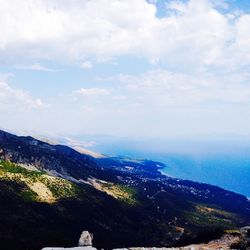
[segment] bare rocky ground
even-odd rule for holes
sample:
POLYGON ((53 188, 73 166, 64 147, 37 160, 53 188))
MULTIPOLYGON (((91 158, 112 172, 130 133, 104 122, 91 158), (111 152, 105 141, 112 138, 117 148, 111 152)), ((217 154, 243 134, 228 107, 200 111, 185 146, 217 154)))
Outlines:
MULTIPOLYGON (((240 249, 238 248, 239 247, 235 248, 232 246, 237 245, 240 243, 240 238, 238 237, 227 237, 222 239, 209 242, 208 244, 199 244, 191 245, 183 247, 173 248, 137 248, 121 249, 118 250, 207 250, 212 249, 210 250, 215 250, 222 249, 220 250, 235 249, 240 249)), ((114 249, 117 250, 119 249, 114 249)))
MULTIPOLYGON (((210 250, 215 250, 222 249, 220 250, 234 249, 238 249, 240 248, 236 246, 238 246, 241 244, 241 240, 240 236, 232 236, 226 235, 220 239, 212 241, 206 244, 196 244, 183 247, 173 248, 137 248, 121 249, 118 250, 207 250, 212 249, 210 250)), ((114 249, 117 250, 119 249, 114 249)))

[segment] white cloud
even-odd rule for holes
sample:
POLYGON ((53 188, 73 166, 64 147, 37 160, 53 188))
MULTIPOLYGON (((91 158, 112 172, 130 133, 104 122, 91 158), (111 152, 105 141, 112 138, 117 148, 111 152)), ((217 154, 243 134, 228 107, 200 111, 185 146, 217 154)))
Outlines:
POLYGON ((4 80, 0 80, 0 121, 2 129, 13 130, 20 130, 24 129, 31 130, 35 130, 41 126, 47 125, 49 131, 49 125, 51 122, 51 120, 46 120, 44 116, 45 113, 49 112, 50 106, 46 104, 39 98, 34 97, 29 93, 21 89, 10 86, 7 81, 9 79, 7 78, 4 80))
MULTIPOLYGON (((250 14, 243 11, 233 12, 223 1, 206 0, 172 1, 167 5, 166 17, 157 18, 156 11, 155 0, 76 0, 72 1, 60 0, 0 0, 0 60, 16 66, 21 69, 52 71, 44 62, 55 62, 66 67, 68 76, 73 76, 74 81, 82 80, 82 76, 75 75, 69 64, 78 65, 85 69, 91 69, 94 63, 120 63, 119 57, 128 56, 111 74, 124 71, 129 72, 139 72, 145 68, 145 59, 151 63, 151 68, 163 67, 162 69, 147 71, 138 75, 122 74, 118 77, 107 78, 101 88, 97 87, 81 88, 73 86, 70 98, 66 100, 65 95, 54 96, 49 86, 47 92, 54 100, 54 106, 42 115, 38 112, 30 118, 34 124, 29 127, 55 131, 60 130, 90 131, 94 133, 140 134, 147 135, 148 131, 159 135, 190 131, 217 131, 222 132, 249 131, 250 77, 248 73, 250 64, 250 14), (134 59, 144 63, 134 70, 129 62, 134 59), (72 97, 80 102, 72 102, 72 97), (228 8, 222 12, 221 8, 228 8), (103 86, 108 86, 107 90, 103 86)), ((41 100, 24 91, 11 87, 4 78, 0 84, 0 109, 7 112, 1 112, 1 124, 4 114, 17 127, 20 121, 26 126, 26 117, 22 118, 27 109, 32 110, 46 106, 41 100), (12 114, 20 112, 17 118, 12 114)), ((109 71, 101 70, 97 73, 101 76, 95 80, 103 81, 109 71)), ((68 92, 65 78, 60 88, 68 92)), ((54 84, 54 79, 49 80, 48 84, 54 84)), ((93 76, 91 70, 87 75, 93 76)), ((88 76, 84 80, 89 81, 88 76)))
POLYGON ((81 68, 86 69, 92 69, 93 68, 93 64, 89 61, 86 61, 81 64, 81 68))
POLYGON ((73 91, 73 94, 75 94, 79 96, 86 97, 91 97, 102 96, 106 96, 110 94, 110 90, 102 88, 81 88, 81 89, 73 91))
POLYGON ((158 0, 148 0, 149 3, 153 4, 157 4, 158 0))
POLYGON ((6 82, 0 81, 0 107, 1 111, 10 112, 15 112, 24 111, 32 109, 38 109, 46 107, 47 105, 43 103, 41 99, 36 99, 31 96, 26 92, 20 89, 16 89, 9 86, 6 82))
POLYGON ((127 97, 123 95, 116 95, 112 97, 113 100, 118 101, 126 101, 127 99, 127 97))
POLYGON ((119 75, 117 78, 120 82, 124 84, 128 92, 127 93, 134 102, 136 100, 144 103, 144 107, 149 105, 156 108, 160 106, 176 106, 204 104, 208 104, 211 106, 220 103, 234 104, 239 103, 250 103, 250 85, 248 84, 250 80, 250 75, 241 73, 233 73, 225 75, 215 75, 207 73, 182 74, 178 73, 172 73, 165 70, 153 70, 155 71, 150 71, 138 76, 126 75, 119 75))
POLYGON ((56 70, 48 68, 44 66, 39 63, 34 63, 36 64, 28 65, 15 65, 15 68, 23 70, 29 70, 40 71, 51 72, 55 72, 56 70))
POLYGON ((215 1, 203 0, 191 0, 186 2, 172 1, 168 6, 169 14, 163 18, 156 18, 156 6, 145 0, 128 0, 120 1, 116 0, 68 1, 31 0, 23 2, 16 0, 0 0, 0 25, 1 29, 0 40, 0 49, 2 56, 15 60, 16 55, 20 56, 41 59, 50 59, 59 61, 63 59, 67 61, 74 60, 81 61, 88 57, 93 57, 97 60, 125 55, 143 56, 154 62, 160 59, 170 64, 191 67, 214 65, 232 68, 250 64, 250 49, 249 42, 250 36, 249 23, 250 15, 245 13, 238 15, 219 12, 216 8, 215 1))

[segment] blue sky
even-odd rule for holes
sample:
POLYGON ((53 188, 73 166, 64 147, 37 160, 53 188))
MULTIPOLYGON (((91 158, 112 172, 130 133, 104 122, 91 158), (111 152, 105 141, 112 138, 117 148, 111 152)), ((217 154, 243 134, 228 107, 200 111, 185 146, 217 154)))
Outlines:
POLYGON ((2 129, 17 131, 28 131, 43 134, 103 134, 130 137, 186 137, 199 138, 203 136, 213 137, 242 136, 249 136, 250 118, 250 3, 246 0, 239 1, 189 0, 184 1, 144 0, 93 0, 89 1, 29 0, 22 2, 16 0, 0 1, 1 6, 0 15, 0 121, 2 129))

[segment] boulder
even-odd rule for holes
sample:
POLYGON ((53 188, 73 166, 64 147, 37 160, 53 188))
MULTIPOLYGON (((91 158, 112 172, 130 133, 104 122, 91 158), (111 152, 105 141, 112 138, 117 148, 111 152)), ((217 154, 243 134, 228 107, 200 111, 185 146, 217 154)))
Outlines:
POLYGON ((91 234, 87 231, 83 231, 80 237, 79 241, 78 246, 92 246, 93 236, 93 234, 91 234))

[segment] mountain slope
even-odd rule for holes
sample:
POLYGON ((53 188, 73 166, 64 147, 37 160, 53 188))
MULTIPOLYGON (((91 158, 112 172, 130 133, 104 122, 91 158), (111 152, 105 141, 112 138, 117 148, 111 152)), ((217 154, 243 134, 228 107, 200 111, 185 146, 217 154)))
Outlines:
POLYGON ((3 159, 30 165, 34 165, 37 169, 44 169, 48 171, 53 171, 58 174, 72 176, 70 177, 85 178, 90 174, 94 174, 96 169, 96 165, 92 158, 86 155, 81 154, 70 148, 65 146, 59 145, 51 145, 47 143, 37 140, 31 137, 18 137, 14 135, 1 131, 0 132, 0 146, 2 150, 0 151, 3 159))
POLYGON ((164 166, 158 162, 148 161, 142 161, 119 158, 95 158, 80 153, 68 147, 48 144, 30 137, 18 137, 0 130, 0 241, 3 246, 7 246, 11 249, 38 249, 48 245, 67 246, 74 245, 82 230, 87 230, 93 232, 95 236, 94 244, 98 247, 161 246, 167 246, 206 241, 219 236, 226 229, 236 229, 250 222, 250 205, 246 197, 209 185, 176 179, 162 175, 158 169, 164 166))

